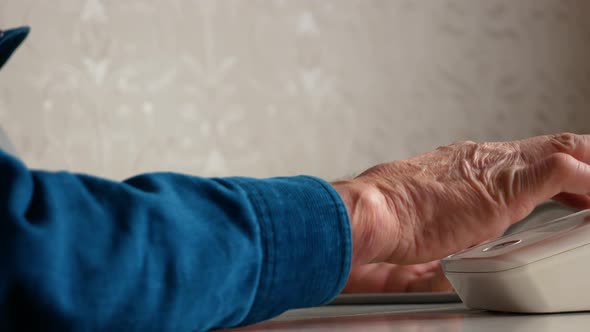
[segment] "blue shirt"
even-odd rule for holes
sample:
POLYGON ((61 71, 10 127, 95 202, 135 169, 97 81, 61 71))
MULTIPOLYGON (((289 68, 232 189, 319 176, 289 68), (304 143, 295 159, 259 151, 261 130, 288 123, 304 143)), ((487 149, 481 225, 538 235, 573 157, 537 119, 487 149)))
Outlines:
POLYGON ((119 182, 73 173, 30 170, 15 157, 0 151, 0 330, 86 331, 91 330, 118 331, 197 331, 251 324, 275 316, 288 309, 324 304, 340 292, 348 276, 351 257, 351 239, 349 222, 345 207, 336 191, 323 180, 306 176, 263 179, 239 178, 203 178, 171 173, 144 174, 119 182))

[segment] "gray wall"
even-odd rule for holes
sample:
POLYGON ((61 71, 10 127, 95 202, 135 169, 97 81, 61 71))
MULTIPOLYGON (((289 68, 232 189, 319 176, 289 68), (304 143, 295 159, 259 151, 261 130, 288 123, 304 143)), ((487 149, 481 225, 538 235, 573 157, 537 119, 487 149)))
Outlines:
POLYGON ((257 176, 306 173, 332 178, 348 175, 376 162, 406 157, 458 139, 501 140, 559 131, 590 132, 590 2, 555 0, 465 0, 433 1, 371 0, 274 1, 184 0, 158 1, 73 0, 37 1, 6 0, 0 1, 0 27, 30 24, 33 29, 29 39, 0 73, 0 123, 5 127, 24 160, 32 167, 76 170, 119 179, 142 171, 173 170, 209 176, 234 174, 257 176))

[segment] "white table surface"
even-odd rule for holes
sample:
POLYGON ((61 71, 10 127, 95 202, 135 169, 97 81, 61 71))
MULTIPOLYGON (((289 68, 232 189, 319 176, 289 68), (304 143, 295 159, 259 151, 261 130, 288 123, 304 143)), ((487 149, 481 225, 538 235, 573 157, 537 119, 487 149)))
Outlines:
POLYGON ((531 315, 496 313, 478 310, 469 310, 460 303, 443 304, 397 305, 339 305, 289 311, 271 321, 261 323, 253 326, 231 331, 303 331, 307 332, 326 331, 374 331, 417 332, 438 331, 442 332, 461 331, 475 331, 479 332, 488 331, 532 331, 536 332, 553 331, 567 332, 572 331, 590 331, 590 313, 535 314, 531 315))

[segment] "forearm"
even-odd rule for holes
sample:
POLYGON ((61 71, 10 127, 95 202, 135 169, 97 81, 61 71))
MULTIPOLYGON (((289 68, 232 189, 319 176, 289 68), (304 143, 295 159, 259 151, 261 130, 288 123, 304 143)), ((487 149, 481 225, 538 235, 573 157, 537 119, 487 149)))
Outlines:
POLYGON ((0 152, 0 244, 0 324, 3 330, 82 330, 87 329, 180 331, 227 327, 252 323, 272 317, 287 309, 320 304, 335 296, 343 286, 349 271, 350 255, 350 231, 346 212, 336 193, 325 182, 307 177, 259 180, 241 178, 205 179, 176 174, 146 174, 120 183, 77 174, 30 171, 19 161, 0 152))

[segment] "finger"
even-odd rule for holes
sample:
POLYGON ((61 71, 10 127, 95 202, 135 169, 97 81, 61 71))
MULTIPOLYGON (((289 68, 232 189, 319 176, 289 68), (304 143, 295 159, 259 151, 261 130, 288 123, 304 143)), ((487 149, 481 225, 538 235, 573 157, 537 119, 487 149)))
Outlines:
POLYGON ((394 293, 410 291, 419 291, 413 289, 420 289, 426 292, 425 288, 430 281, 434 291, 449 289, 443 279, 441 281, 439 276, 443 274, 439 261, 421 264, 404 266, 386 263, 368 264, 356 267, 351 272, 343 293, 394 293))
POLYGON ((400 292, 404 291, 407 285, 412 279, 416 278, 416 273, 395 264, 380 263, 376 264, 369 264, 356 267, 350 273, 349 278, 345 287, 342 293, 372 293, 395 292, 400 292))
POLYGON ((446 292, 453 291, 453 287, 445 276, 442 269, 439 265, 436 270, 422 275, 414 280, 410 281, 406 289, 407 292, 446 292))
POLYGON ((568 154, 581 161, 588 163, 590 163, 590 135, 579 135, 568 133, 563 133, 561 134, 539 136, 519 141, 513 142, 517 147, 526 161, 533 162, 541 160, 555 153, 563 153, 568 154))
POLYGON ((423 263, 419 264, 407 265, 403 265, 403 268, 413 272, 417 274, 421 274, 434 271, 440 266, 440 262, 438 261, 433 261, 431 262, 423 263))
POLYGON ((586 209, 590 208, 590 195, 583 195, 567 193, 561 193, 552 198, 556 201, 562 204, 575 209, 586 209))
MULTIPOLYGON (((561 193, 585 195, 590 193, 590 165, 576 159, 570 155, 563 153, 555 153, 544 160, 523 168, 514 171, 512 182, 513 194, 520 198, 525 199, 535 206, 561 193)), ((511 173, 507 173, 510 178, 511 173)))
POLYGON ((413 280, 413 282, 411 282, 406 290, 408 292, 452 292, 453 288, 450 282, 446 278, 443 274, 429 273, 413 280))

